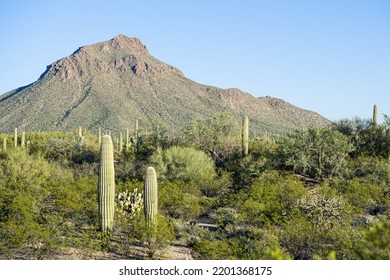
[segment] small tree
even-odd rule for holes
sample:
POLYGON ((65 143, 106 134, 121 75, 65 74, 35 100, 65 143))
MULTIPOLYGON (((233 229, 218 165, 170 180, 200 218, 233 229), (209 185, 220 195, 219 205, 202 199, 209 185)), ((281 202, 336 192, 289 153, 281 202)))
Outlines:
POLYGON ((342 172, 345 165, 345 160, 349 153, 354 149, 348 138, 339 132, 328 128, 310 128, 306 131, 296 131, 281 139, 280 145, 278 149, 278 156, 281 166, 287 169, 291 169, 296 173, 309 177, 317 179, 326 179, 338 175, 342 172))
POLYGON ((210 119, 193 121, 187 129, 185 133, 187 143, 195 146, 210 154, 218 166, 222 164, 226 159, 240 149, 241 145, 241 129, 240 125, 233 115, 227 112, 224 112, 210 119))

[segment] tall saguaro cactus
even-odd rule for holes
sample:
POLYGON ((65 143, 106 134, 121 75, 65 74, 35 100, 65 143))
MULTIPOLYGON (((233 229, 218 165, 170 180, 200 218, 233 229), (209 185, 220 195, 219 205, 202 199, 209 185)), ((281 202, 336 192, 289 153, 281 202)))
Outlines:
POLYGON ((134 152, 137 153, 138 149, 138 140, 139 136, 138 131, 138 119, 135 120, 134 135, 133 141, 134 145, 134 152))
POLYGON ((16 127, 14 130, 14 147, 17 148, 18 136, 18 130, 16 127))
POLYGON ((25 148, 25 133, 23 130, 21 138, 21 148, 25 148))
POLYGON ((113 144, 110 135, 103 135, 102 140, 100 151, 99 177, 98 180, 98 195, 100 226, 101 231, 106 234, 109 234, 112 230, 114 218, 115 189, 115 172, 114 167, 113 144))
POLYGON ((6 152, 7 148, 7 139, 5 138, 3 138, 3 152, 6 152))
POLYGON ((130 146, 129 135, 129 130, 127 127, 126 132, 126 138, 125 143, 126 147, 126 151, 129 151, 130 146))
POLYGON ((377 124, 378 119, 377 110, 377 106, 375 103, 373 110, 373 125, 376 126, 377 124))
POLYGON ((155 169, 152 167, 148 167, 146 173, 144 185, 144 209, 145 219, 148 226, 149 226, 155 223, 157 219, 158 205, 158 195, 157 197, 158 189, 157 178, 155 169))
POLYGON ((242 136, 242 152, 243 156, 244 156, 248 155, 249 147, 249 121, 248 116, 245 115, 243 119, 242 136))
POLYGON ((119 139, 119 147, 118 149, 119 153, 122 153, 123 149, 123 136, 122 132, 120 132, 119 139))
POLYGON ((98 130, 98 142, 99 148, 101 146, 101 142, 102 134, 101 127, 99 127, 98 130))

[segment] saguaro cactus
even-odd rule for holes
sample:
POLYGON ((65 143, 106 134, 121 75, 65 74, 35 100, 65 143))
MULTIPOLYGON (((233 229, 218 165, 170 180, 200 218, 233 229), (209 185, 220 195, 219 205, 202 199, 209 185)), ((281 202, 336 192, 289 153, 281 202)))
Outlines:
POLYGON ((98 198, 99 208, 100 228, 103 233, 109 234, 112 230, 114 218, 115 188, 115 172, 114 167, 113 144, 110 135, 103 135, 102 140, 100 151, 99 177, 98 180, 98 198))
POLYGON ((121 152, 122 154, 123 148, 123 136, 122 132, 120 132, 119 139, 119 150, 118 148, 120 154, 121 152))
POLYGON ((14 130, 14 147, 17 148, 18 136, 18 130, 16 127, 14 130))
POLYGON ((98 142, 99 148, 101 145, 101 140, 102 136, 101 127, 99 127, 98 130, 98 142))
POLYGON ((21 138, 21 148, 25 148, 25 133, 23 130, 21 138))
POLYGON ((134 145, 134 151, 136 154, 138 147, 138 136, 139 138, 138 131, 138 119, 135 120, 134 135, 133 141, 134 145))
POLYGON ((129 130, 127 127, 126 132, 126 139, 125 143, 126 147, 126 151, 129 151, 130 146, 129 135, 129 130))
POLYGON ((147 225, 151 225, 155 223, 157 219, 158 205, 158 198, 157 194, 158 190, 157 178, 155 169, 152 167, 148 167, 146 173, 144 185, 144 210, 145 218, 147 225))
POLYGON ((248 149, 249 143, 249 121, 248 116, 245 115, 243 119, 242 136, 242 152, 243 156, 249 155, 248 154, 249 148, 248 149))
POLYGON ((373 112, 373 125, 376 126, 377 124, 378 119, 377 110, 377 105, 374 105, 373 112))
POLYGON ((7 139, 5 138, 3 138, 3 152, 6 152, 7 148, 7 139))

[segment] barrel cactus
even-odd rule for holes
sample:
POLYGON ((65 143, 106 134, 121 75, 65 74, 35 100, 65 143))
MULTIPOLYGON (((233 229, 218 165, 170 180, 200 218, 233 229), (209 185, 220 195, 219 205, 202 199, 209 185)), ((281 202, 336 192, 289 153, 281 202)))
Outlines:
POLYGON ((98 200, 100 224, 100 228, 103 233, 108 234, 112 231, 114 216, 115 192, 115 175, 114 164, 113 149, 113 145, 110 135, 103 135, 102 140, 100 151, 99 177, 98 180, 98 200))
POLYGON ((157 219, 158 205, 158 199, 157 195, 158 189, 156 172, 153 167, 148 167, 146 173, 144 185, 144 209, 145 219, 148 226, 149 226, 155 223, 157 219))
POLYGON ((243 120, 242 137, 242 150, 243 156, 244 156, 248 155, 249 147, 248 149, 249 143, 249 121, 248 116, 244 116, 243 120))

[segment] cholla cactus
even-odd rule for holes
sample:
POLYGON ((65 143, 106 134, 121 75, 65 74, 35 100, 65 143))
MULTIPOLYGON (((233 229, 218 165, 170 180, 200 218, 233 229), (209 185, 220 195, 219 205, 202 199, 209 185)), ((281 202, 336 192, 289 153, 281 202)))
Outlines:
POLYGON ((142 192, 138 192, 138 188, 135 188, 132 192, 128 190, 120 193, 116 195, 116 204, 117 208, 116 208, 119 213, 123 215, 126 214, 130 214, 128 215, 133 216, 138 213, 143 209, 143 200, 142 196, 143 196, 142 192))

